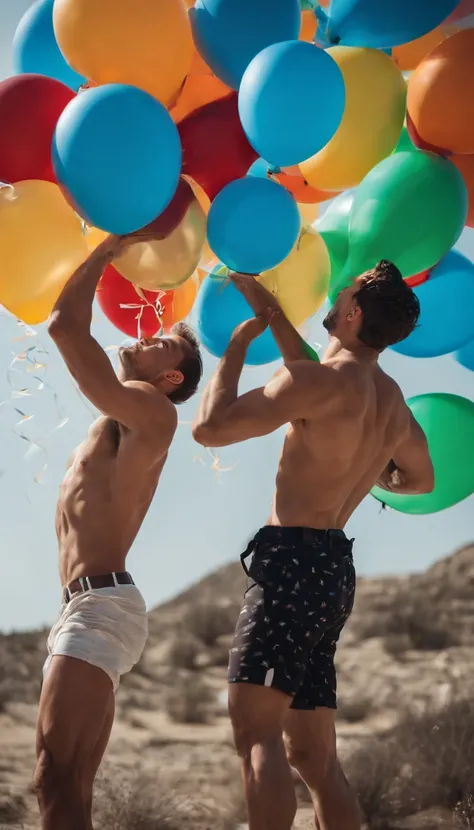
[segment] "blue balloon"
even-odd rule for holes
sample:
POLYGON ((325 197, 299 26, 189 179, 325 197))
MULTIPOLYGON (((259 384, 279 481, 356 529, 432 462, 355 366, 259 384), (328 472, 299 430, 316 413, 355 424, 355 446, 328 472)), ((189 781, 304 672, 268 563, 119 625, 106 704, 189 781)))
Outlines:
POLYGON ((455 356, 458 363, 465 368, 469 370, 474 372, 474 340, 464 346, 459 350, 457 352, 455 356))
POLYGON ((257 274, 275 267, 288 256, 297 240, 301 226, 301 218, 298 207, 293 197, 285 188, 271 180, 258 177, 249 176, 232 182, 220 191, 212 203, 208 216, 208 239, 210 247, 218 258, 230 269, 249 274, 257 274))
POLYGON ((407 356, 422 358, 439 356, 451 353, 474 339, 474 266, 466 257, 455 251, 451 251, 432 271, 427 281, 413 288, 420 301, 421 311, 418 326, 407 339, 391 347, 394 351, 407 356))
POLYGON ((275 165, 292 166, 304 161, 320 151, 331 139, 341 123, 345 106, 345 85, 342 73, 334 60, 327 52, 303 41, 294 40, 269 46, 255 57, 245 71, 239 91, 239 113, 241 122, 249 141, 259 155, 275 165), (308 94, 308 87, 318 90, 317 97, 313 103, 308 94))
POLYGON ((15 74, 27 73, 42 74, 60 81, 76 91, 87 82, 85 78, 74 71, 66 61, 61 52, 57 43, 53 26, 53 10, 54 0, 37 0, 24 14, 16 30, 13 42, 13 62, 15 74))
POLYGON ((319 24, 315 41, 324 47, 339 44, 346 46, 381 48, 394 47, 416 39, 436 28, 451 14, 458 4, 459 0, 332 0, 328 12, 318 7, 316 12, 319 24))
POLYGON ((198 0, 189 12, 196 48, 216 76, 233 89, 238 89, 245 70, 254 57, 267 46, 286 40, 298 39, 301 22, 300 0, 218 0, 198 0))
POLYGON ((77 211, 89 224, 115 234, 126 234, 140 229, 158 217, 168 205, 176 192, 181 169, 182 154, 178 131, 166 109, 151 95, 133 86, 113 84, 94 88, 80 94, 66 108, 58 121, 53 142, 53 164, 58 181, 65 187, 77 211))
MULTIPOLYGON (((254 316, 252 309, 234 285, 221 277, 214 276, 215 272, 219 270, 219 265, 204 281, 201 286, 196 304, 196 313, 197 329, 200 340, 206 349, 216 357, 222 357, 229 344, 232 333, 238 325, 254 316)), ((250 345, 245 361, 247 365, 259 365, 275 361, 280 358, 280 353, 271 331, 267 329, 250 345)))

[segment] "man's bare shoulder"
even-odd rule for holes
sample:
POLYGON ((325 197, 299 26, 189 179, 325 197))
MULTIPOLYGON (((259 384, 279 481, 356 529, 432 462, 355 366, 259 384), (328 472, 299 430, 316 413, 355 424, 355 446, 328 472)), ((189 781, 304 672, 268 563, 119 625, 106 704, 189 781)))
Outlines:
POLYGON ((144 420, 142 428, 138 431, 150 437, 156 436, 158 441, 157 430, 159 428, 162 434, 164 432, 173 435, 178 423, 178 417, 176 408, 166 395, 155 388, 152 384, 142 381, 131 380, 123 382, 123 386, 133 394, 140 397, 147 416, 144 420))

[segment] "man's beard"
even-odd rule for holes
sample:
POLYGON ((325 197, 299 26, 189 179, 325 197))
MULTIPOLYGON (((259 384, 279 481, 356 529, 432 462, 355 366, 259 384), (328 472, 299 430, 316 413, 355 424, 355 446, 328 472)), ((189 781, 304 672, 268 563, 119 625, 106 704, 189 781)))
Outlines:
POLYGON ((323 321, 323 325, 326 330, 331 333, 336 329, 339 315, 337 308, 334 305, 330 310, 326 316, 323 321))

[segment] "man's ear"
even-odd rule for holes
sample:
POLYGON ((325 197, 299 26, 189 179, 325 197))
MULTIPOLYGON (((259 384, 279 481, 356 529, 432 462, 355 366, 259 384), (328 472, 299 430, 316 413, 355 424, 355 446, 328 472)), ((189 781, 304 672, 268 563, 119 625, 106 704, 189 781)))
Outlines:
POLYGON ((357 320, 361 315, 361 311, 360 307, 356 304, 346 316, 346 319, 349 321, 357 320))
POLYGON ((167 381, 173 385, 177 386, 181 385, 184 379, 183 373, 177 369, 173 369, 175 370, 170 370, 164 373, 164 377, 167 381))

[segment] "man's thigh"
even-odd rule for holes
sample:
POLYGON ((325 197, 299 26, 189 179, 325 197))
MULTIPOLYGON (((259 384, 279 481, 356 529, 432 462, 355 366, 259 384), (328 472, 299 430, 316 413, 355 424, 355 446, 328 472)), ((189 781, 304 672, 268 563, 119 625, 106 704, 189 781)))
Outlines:
POLYGON ((66 768, 74 767, 80 774, 89 772, 91 764, 98 766, 97 759, 99 753, 101 758, 107 743, 113 718, 114 704, 114 694, 111 680, 104 671, 83 661, 71 657, 57 655, 52 658, 43 685, 40 699, 37 730, 37 757, 44 762, 52 761, 56 765, 66 768))

